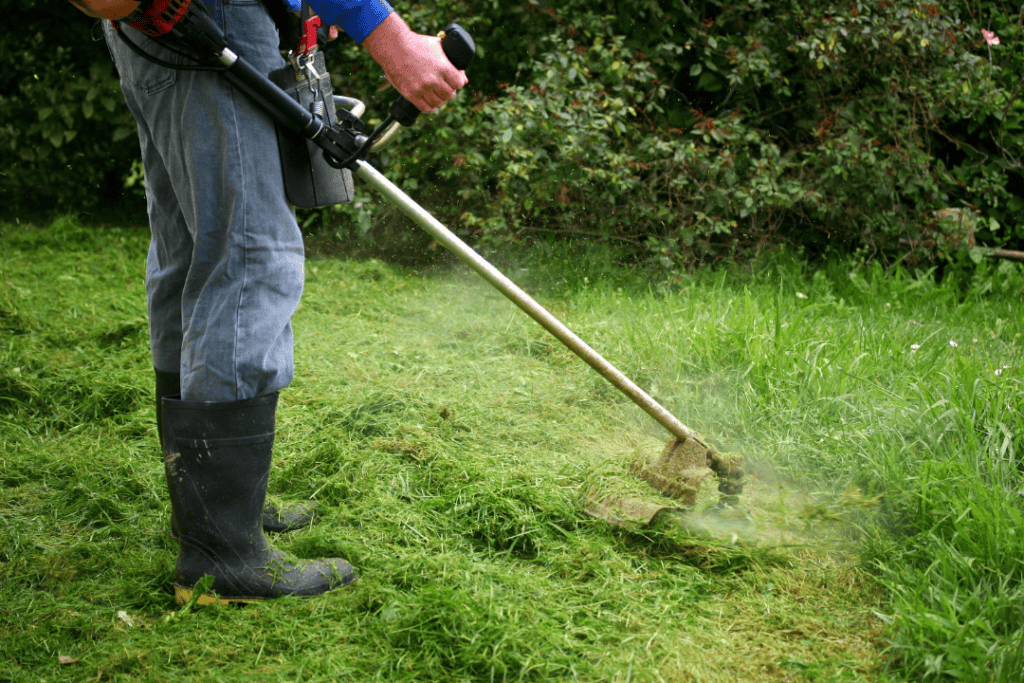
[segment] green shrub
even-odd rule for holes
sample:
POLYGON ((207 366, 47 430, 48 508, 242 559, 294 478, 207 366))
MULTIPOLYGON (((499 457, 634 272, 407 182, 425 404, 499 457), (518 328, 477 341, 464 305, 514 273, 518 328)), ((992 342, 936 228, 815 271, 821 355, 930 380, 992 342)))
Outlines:
POLYGON ((139 153, 135 125, 120 92, 113 63, 104 43, 95 40, 100 34, 97 21, 83 15, 67 2, 12 2, 4 0, 0 6, 11 27, 0 36, 0 197, 7 213, 22 212, 76 211, 123 199, 125 176, 139 153))
POLYGON ((1012 241, 1018 246, 1024 239, 1024 101, 1020 98, 1024 89, 1024 46, 1021 42, 1023 16, 1020 6, 1013 3, 988 0, 982 2, 964 3, 962 12, 965 23, 973 27, 972 38, 983 30, 989 30, 1000 41, 995 45, 979 42, 974 58, 989 64, 991 81, 971 81, 968 86, 977 87, 986 100, 986 105, 967 111, 963 118, 948 122, 944 131, 936 131, 934 154, 950 166, 958 184, 951 193, 958 203, 978 209, 991 229, 982 229, 980 234, 986 243, 1012 241))
MULTIPOLYGON (((456 19, 474 33, 481 51, 470 69, 471 87, 439 115, 427 117, 381 160, 390 176, 463 236, 482 245, 567 239, 611 244, 631 257, 671 269, 752 255, 787 242, 815 255, 832 249, 910 265, 945 254, 934 211, 951 207, 978 212, 978 241, 988 244, 1024 239, 1021 147, 1024 58, 1019 42, 1019 12, 997 0, 941 6, 908 0, 857 2, 751 0, 726 7, 707 2, 641 2, 447 0, 398 7, 414 30, 430 33, 456 19), (1000 38, 1000 45, 987 44, 982 28, 1000 38)), ((0 170, 6 207, 44 206, 66 211, 138 194, 137 145, 106 49, 89 40, 89 21, 64 3, 41 15, 31 3, 4 5, 18 30, 0 39, 0 60, 8 66, 0 103, 0 170)), ((299 214, 304 226, 361 243, 399 242, 422 249, 425 238, 399 227, 375 200, 362 196, 353 205, 299 214)), ((327 48, 338 91, 367 99, 371 117, 381 118, 394 94, 366 53, 343 38, 327 48)))
MULTIPOLYGON (((390 157, 389 174, 472 239, 486 242, 570 239, 606 241, 669 267, 752 254, 788 241, 812 254, 835 250, 912 263, 941 255, 935 210, 958 206, 981 213, 979 240, 1015 236, 1019 199, 1009 191, 1019 179, 1019 120, 1017 46, 988 46, 981 32, 982 18, 976 6, 947 9, 905 0, 884 3, 772 2, 756 0, 724 8, 709 3, 636 5, 532 2, 513 7, 523 18, 518 78, 511 84, 495 83, 493 61, 483 64, 483 89, 424 122, 418 138, 399 147, 390 157)), ((488 3, 462 3, 479 11, 474 26, 482 46, 490 33, 508 30, 488 3)), ((365 231, 372 204, 355 210, 365 231)), ((1004 21, 997 29, 1012 37, 1017 29, 1004 21)), ((472 88, 480 81, 470 68, 472 88)))

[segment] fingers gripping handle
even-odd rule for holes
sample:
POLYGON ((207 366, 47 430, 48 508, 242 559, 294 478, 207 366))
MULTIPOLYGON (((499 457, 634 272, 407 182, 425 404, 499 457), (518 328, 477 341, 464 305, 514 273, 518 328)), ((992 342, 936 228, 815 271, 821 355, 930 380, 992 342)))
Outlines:
MULTIPOLYGON (((443 51, 453 66, 460 70, 465 70, 473 59, 476 50, 475 43, 467 31, 457 24, 452 23, 445 28, 441 44, 443 51)), ((404 97, 400 97, 392 103, 390 110, 391 116, 403 126, 412 127, 421 111, 404 97)))

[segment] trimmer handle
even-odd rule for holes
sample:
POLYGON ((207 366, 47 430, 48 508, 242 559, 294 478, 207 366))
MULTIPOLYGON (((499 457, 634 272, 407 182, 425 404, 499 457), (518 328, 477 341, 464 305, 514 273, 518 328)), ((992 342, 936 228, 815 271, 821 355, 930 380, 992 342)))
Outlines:
POLYGON ((451 63, 459 70, 464 70, 468 67, 475 55, 476 48, 474 40, 466 30, 457 23, 452 23, 445 28, 442 40, 442 48, 451 63))
MULTIPOLYGON (((441 44, 444 53, 454 67, 460 70, 465 70, 473 59, 476 49, 474 41, 468 32, 458 24, 454 23, 445 28, 441 44)), ((421 111, 404 97, 400 97, 392 103, 390 110, 391 116, 402 125, 408 127, 413 126, 421 111)))

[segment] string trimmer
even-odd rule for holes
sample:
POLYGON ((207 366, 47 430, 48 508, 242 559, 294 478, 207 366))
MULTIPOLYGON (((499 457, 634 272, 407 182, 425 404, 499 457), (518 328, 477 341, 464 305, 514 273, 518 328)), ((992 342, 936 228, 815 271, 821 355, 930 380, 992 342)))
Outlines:
MULTIPOLYGON (((385 148, 401 127, 414 125, 420 111, 401 96, 391 104, 389 116, 371 131, 360 118, 366 106, 354 98, 334 96, 321 53, 315 51, 315 26, 307 22, 300 48, 290 54, 291 66, 266 77, 229 49, 226 38, 199 0, 192 0, 162 39, 185 51, 198 63, 215 67, 279 125, 288 196, 299 207, 325 206, 352 199, 348 173, 356 174, 565 345, 672 434, 674 438, 659 457, 638 460, 632 471, 664 494, 691 506, 708 468, 718 475, 721 502, 734 504, 742 488, 742 462, 737 456, 725 457, 693 430, 686 426, 602 356, 366 161, 368 155, 385 148), (303 153, 305 148, 315 151, 307 160, 303 153), (296 139, 305 147, 296 148, 296 139), (289 168, 299 170, 291 176, 289 168)), ((476 53, 474 41, 462 27, 454 23, 445 29, 441 45, 447 58, 461 71, 467 67, 476 53)), ((591 496, 589 512, 613 521, 631 518, 649 522, 657 508, 633 514, 614 496, 591 496)), ((188 1, 170 0, 180 7, 188 1)))

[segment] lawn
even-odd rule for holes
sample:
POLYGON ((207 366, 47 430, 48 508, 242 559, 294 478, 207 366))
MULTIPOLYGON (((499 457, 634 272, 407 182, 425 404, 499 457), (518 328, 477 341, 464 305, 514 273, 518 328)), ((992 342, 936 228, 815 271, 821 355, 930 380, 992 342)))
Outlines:
MULTIPOLYGON (((304 300, 296 316, 296 380, 282 395, 270 494, 281 499, 317 499, 323 514, 311 528, 274 538, 277 545, 302 557, 341 556, 355 564, 360 582, 324 596, 225 608, 175 607, 171 590, 176 552, 153 417, 143 278, 147 233, 131 228, 87 228, 69 218, 46 226, 0 225, 0 681, 509 681, 1019 681, 1024 673, 1024 410, 1021 270, 1007 264, 984 266, 970 282, 841 262, 812 271, 786 259, 650 283, 611 267, 600 253, 529 254, 502 269, 612 362, 723 451, 742 454, 748 466, 744 497, 706 536, 672 524, 618 526, 587 515, 585 496, 594 486, 645 493, 629 472, 636 457, 659 450, 670 436, 511 304, 460 266, 413 271, 380 263, 324 257, 308 260, 304 300)), ((715 486, 704 484, 698 510, 715 505, 715 486)))

